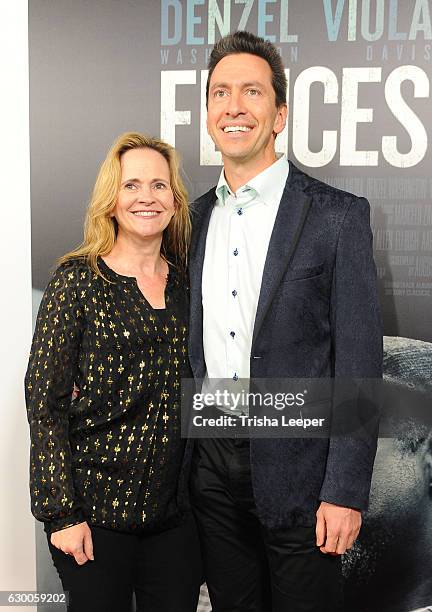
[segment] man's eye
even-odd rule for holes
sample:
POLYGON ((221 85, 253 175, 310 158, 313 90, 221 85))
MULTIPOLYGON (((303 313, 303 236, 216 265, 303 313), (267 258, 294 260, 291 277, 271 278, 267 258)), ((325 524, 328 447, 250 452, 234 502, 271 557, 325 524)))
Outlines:
POLYGON ((248 94, 253 97, 259 95, 259 90, 251 88, 252 89, 248 89, 248 94))
POLYGON ((226 91, 224 90, 216 90, 214 93, 214 97, 224 97, 226 95, 226 91))

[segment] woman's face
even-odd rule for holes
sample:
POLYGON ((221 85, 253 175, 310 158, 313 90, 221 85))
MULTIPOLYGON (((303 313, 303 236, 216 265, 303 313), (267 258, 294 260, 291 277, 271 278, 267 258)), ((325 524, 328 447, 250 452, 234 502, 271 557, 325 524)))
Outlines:
POLYGON ((127 151, 121 156, 121 183, 116 205, 112 214, 118 222, 118 235, 124 238, 147 240, 153 238, 160 238, 175 212, 174 197, 171 188, 169 167, 165 158, 157 151, 147 148, 140 148, 127 151))

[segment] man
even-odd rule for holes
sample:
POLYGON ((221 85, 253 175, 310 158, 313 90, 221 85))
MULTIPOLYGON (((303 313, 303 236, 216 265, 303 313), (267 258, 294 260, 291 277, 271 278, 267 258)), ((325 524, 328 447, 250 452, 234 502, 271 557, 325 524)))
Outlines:
MULTIPOLYGON (((190 362, 196 378, 216 379, 288 378, 357 377, 380 378, 382 365, 382 339, 367 201, 313 180, 275 152, 275 137, 283 130, 287 118, 286 81, 282 61, 273 45, 247 32, 237 32, 217 42, 210 57, 207 87, 207 130, 222 154, 224 166, 217 186, 196 202, 190 260, 191 294, 190 362)), ((367 504, 377 436, 352 437, 341 435, 325 439, 212 439, 196 441, 192 469, 192 499, 201 534, 207 583, 214 612, 337 610, 341 608, 341 555, 353 545, 361 525, 361 511, 367 504)))

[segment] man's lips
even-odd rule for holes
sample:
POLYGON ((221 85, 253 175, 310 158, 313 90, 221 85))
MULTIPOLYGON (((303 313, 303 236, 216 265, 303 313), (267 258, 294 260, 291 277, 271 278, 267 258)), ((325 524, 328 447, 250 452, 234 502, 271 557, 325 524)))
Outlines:
POLYGON ((241 133, 246 133, 250 132, 253 128, 253 126, 247 125, 238 125, 233 124, 229 125, 226 125, 221 127, 222 131, 225 133, 236 133, 234 134, 241 133))

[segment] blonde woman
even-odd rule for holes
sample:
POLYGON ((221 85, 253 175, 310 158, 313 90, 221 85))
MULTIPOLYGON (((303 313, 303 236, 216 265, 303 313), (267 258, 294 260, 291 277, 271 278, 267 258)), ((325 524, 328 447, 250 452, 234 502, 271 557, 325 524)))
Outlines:
POLYGON ((84 240, 79 248, 63 256, 46 290, 39 311, 26 379, 26 396, 31 435, 31 494, 33 515, 44 522, 52 557, 69 598, 69 612, 129 612, 134 592, 139 612, 191 612, 196 610, 201 574, 199 547, 195 525, 188 510, 183 441, 180 437, 180 379, 189 375, 187 356, 187 327, 188 305, 185 272, 190 226, 187 197, 180 175, 176 152, 165 142, 136 133, 125 133, 113 145, 100 169, 86 216, 84 240), (74 385, 80 390, 72 401, 74 385))

